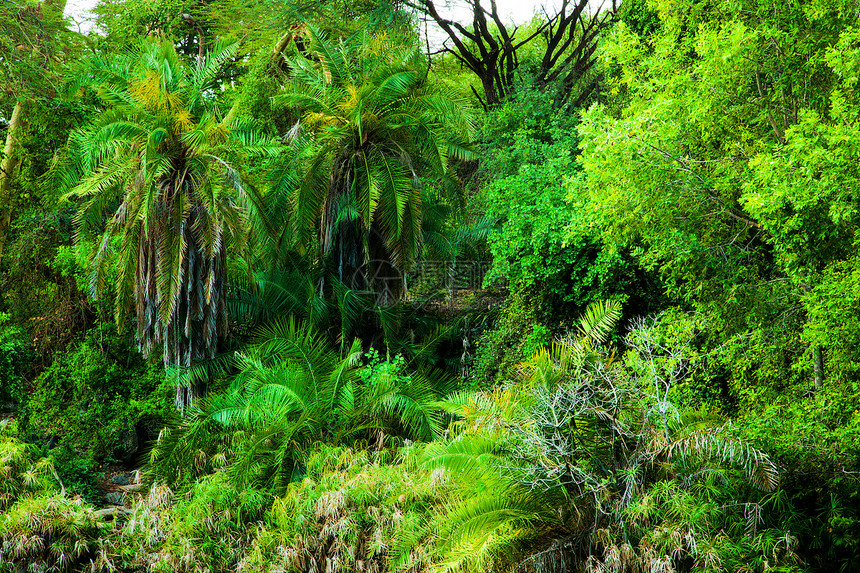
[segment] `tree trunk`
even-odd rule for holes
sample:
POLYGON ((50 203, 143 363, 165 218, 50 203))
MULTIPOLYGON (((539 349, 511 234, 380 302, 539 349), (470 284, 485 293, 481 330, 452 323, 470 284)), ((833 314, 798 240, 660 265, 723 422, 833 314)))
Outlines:
MULTIPOLYGON (((814 389, 817 390, 821 388, 823 384, 824 375, 823 354, 822 346, 819 344, 815 344, 813 348, 813 367, 814 389)), ((801 287, 804 294, 808 296, 812 289, 808 284, 802 282, 801 287)))
POLYGON ((10 226, 14 202, 11 196, 13 175, 18 167, 21 159, 17 149, 23 124, 23 101, 19 100, 16 104, 9 124, 3 153, 2 164, 0 164, 0 205, 4 206, 0 217, 0 260, 2 260, 5 244, 10 226))
POLYGON ((191 381, 188 385, 178 384, 176 389, 175 402, 176 410, 184 417, 188 414, 193 406, 199 400, 207 397, 208 393, 208 381, 191 381))
POLYGON ((816 345, 813 350, 814 354, 814 387, 817 391, 822 387, 824 378, 823 355, 821 345, 816 345))

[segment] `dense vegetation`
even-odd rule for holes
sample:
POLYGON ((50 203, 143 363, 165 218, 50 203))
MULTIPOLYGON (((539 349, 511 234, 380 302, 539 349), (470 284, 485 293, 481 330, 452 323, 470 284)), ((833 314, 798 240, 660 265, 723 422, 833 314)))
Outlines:
POLYGON ((515 26, 491 3, 467 0, 468 18, 455 22, 436 0, 241 3, 234 0, 100 0, 94 28, 82 32, 65 19, 63 0, 0 3, 0 430, 0 571, 116 572, 501 571, 517 572, 860 571, 860 213, 860 37, 857 0, 625 0, 594 13, 586 0, 566 0, 515 26))

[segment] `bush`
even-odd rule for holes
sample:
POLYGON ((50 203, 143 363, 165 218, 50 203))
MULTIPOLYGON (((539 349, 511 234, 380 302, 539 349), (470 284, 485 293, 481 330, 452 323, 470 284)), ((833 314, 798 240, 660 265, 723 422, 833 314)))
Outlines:
POLYGON ((94 511, 79 498, 69 498, 60 481, 52 460, 34 446, 23 442, 14 437, 18 430, 15 423, 7 420, 0 427, 0 571, 72 571, 85 564, 92 571, 101 571, 104 560, 99 554, 104 543, 98 540, 108 533, 94 511))
POLYGON ((4 252, 3 267, 6 272, 0 274, 0 290, 3 294, 0 304, 0 310, 8 313, 12 322, 27 331, 27 337, 42 365, 48 363, 53 356, 62 351, 93 323, 95 311, 75 274, 86 276, 85 266, 71 267, 58 264, 56 258, 60 245, 71 242, 72 214, 68 207, 58 209, 39 207, 23 213, 14 221, 9 244, 4 252))
POLYGON ((20 405, 26 401, 25 384, 25 375, 31 368, 33 354, 24 334, 20 328, 7 325, 8 315, 0 313, 0 410, 11 409, 20 405))
POLYGON ((54 495, 50 496, 27 497, 16 504, 4 515, 0 517, 0 535, 3 557, 0 561, 0 568, 7 564, 18 568, 9 570, 71 571, 93 559, 99 545, 98 540, 103 534, 102 527, 94 511, 79 500, 54 495))
POLYGON ((15 436, 17 429, 16 423, 5 419, 0 425, 0 512, 4 511, 25 495, 36 495, 54 490, 57 484, 53 467, 50 460, 38 455, 36 448, 19 440, 15 436))
POLYGON ((324 571, 329 566, 336 570, 369 571, 425 571, 430 561, 433 535, 425 527, 434 510, 443 500, 449 488, 441 472, 431 472, 417 466, 418 447, 404 448, 397 453, 386 451, 374 452, 321 445, 309 458, 306 477, 300 482, 291 484, 283 497, 275 501, 271 512, 278 529, 258 538, 257 547, 269 547, 269 557, 262 551, 256 558, 272 559, 256 562, 252 555, 244 565, 247 571, 324 571))
POLYGON ((35 381, 35 390, 29 402, 29 429, 51 443, 57 442, 89 463, 118 461, 135 462, 142 439, 152 438, 144 427, 148 424, 155 426, 172 413, 172 387, 160 366, 147 364, 125 339, 119 336, 111 323, 104 323, 89 331, 84 339, 72 350, 59 356, 35 381))
POLYGON ((508 300, 506 306, 499 311, 494 324, 483 333, 478 340, 473 367, 469 384, 474 387, 481 388, 510 378, 517 363, 527 358, 526 345, 531 346, 541 338, 540 330, 535 334, 535 328, 541 329, 543 321, 536 307, 536 300, 525 291, 515 291, 508 300))
POLYGON ((689 571, 734 570, 765 571, 778 566, 784 571, 801 570, 802 562, 795 552, 797 540, 790 504, 778 489, 779 472, 767 455, 742 438, 727 421, 706 412, 686 411, 672 400, 672 387, 681 383, 689 371, 687 346, 693 333, 679 328, 673 340, 655 329, 655 320, 639 320, 624 341, 629 350, 620 356, 601 347, 621 313, 616 305, 592 305, 579 324, 580 332, 539 351, 518 369, 518 381, 492 391, 461 396, 446 405, 457 421, 450 429, 451 439, 427 445, 427 466, 444 468, 454 485, 445 506, 435 513, 433 525, 447 570, 560 570, 559 564, 580 563, 585 571, 689 571))
POLYGON ((761 411, 751 412, 742 419, 739 426, 748 439, 766 449, 785 470, 784 490, 796 513, 793 517, 800 542, 798 550, 814 565, 824 570, 840 568, 845 571, 856 571, 860 558, 860 512, 857 501, 860 497, 860 484, 855 476, 860 469, 860 387, 855 381, 824 386, 816 395, 801 398, 785 396, 774 401, 761 411))
POLYGON ((257 532, 255 525, 262 526, 273 498, 272 492, 250 488, 237 488, 225 472, 219 472, 202 478, 191 487, 185 496, 174 498, 171 491, 162 485, 153 486, 148 497, 135 504, 132 521, 135 525, 124 528, 119 554, 136 569, 155 572, 199 573, 213 571, 234 571, 238 562, 242 559, 257 532))

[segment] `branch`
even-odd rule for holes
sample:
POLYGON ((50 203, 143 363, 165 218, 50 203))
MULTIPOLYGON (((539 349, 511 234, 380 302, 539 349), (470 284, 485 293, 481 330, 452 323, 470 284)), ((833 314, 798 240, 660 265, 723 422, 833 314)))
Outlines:
POLYGON ((736 220, 744 223, 758 229, 762 229, 760 223, 747 218, 743 212, 738 212, 733 208, 725 205, 725 201, 717 194, 716 190, 712 188, 702 176, 696 173, 686 165, 683 159, 674 156, 668 152, 657 147, 638 137, 632 137, 639 141, 659 154, 679 164, 678 170, 687 173, 697 179, 708 196, 713 201, 717 203, 723 208, 725 213, 736 220))
POLYGON ((201 66, 203 61, 205 41, 204 38, 204 32, 194 17, 186 13, 181 13, 180 18, 185 24, 195 28, 198 34, 199 43, 198 50, 198 61, 201 66))
POLYGON ((487 112, 488 108, 486 104, 477 91, 474 87, 474 86, 470 84, 470 88, 473 93, 478 100, 485 112, 487 112))
MULTIPOLYGON (((783 146, 786 142, 783 131, 779 128, 771 112, 767 110, 767 117, 770 124, 778 140, 783 146)), ((759 95, 761 99, 765 99, 761 85, 759 73, 757 70, 755 74, 757 88, 759 95)))

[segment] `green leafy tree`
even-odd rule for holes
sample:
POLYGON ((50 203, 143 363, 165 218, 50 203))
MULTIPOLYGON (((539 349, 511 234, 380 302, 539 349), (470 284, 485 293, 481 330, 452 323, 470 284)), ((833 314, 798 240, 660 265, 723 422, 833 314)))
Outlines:
POLYGON ((662 302, 655 273, 647 273, 627 251, 605 243, 589 221, 582 201, 566 201, 569 179, 581 176, 581 165, 576 157, 580 139, 578 115, 570 110, 557 111, 554 107, 554 94, 523 86, 504 104, 486 115, 483 132, 484 152, 479 177, 487 181, 476 197, 487 215, 496 224, 487 238, 494 264, 484 281, 489 284, 504 278, 512 294, 493 327, 483 338, 478 351, 475 373, 479 381, 505 377, 515 364, 531 356, 536 346, 547 342, 551 334, 562 334, 566 317, 580 312, 592 301, 610 299, 623 301, 629 315, 657 311, 662 302))
MULTIPOLYGON (((572 196, 585 202, 605 242, 634 249, 643 265, 658 270, 673 300, 702 314, 710 323, 708 347, 718 347, 736 400, 760 401, 762 389, 781 390, 789 383, 824 382, 826 354, 842 355, 841 366, 833 361, 832 379, 840 378, 851 360, 819 321, 827 304, 824 293, 846 287, 844 266, 853 257, 855 209, 844 194, 853 179, 857 133, 852 126, 856 35, 847 28, 854 9, 838 3, 749 2, 740 10, 722 3, 654 2, 660 30, 646 37, 620 25, 604 44, 604 64, 616 74, 612 84, 617 99, 584 114, 582 156, 587 178, 573 183, 572 196)), ((838 313, 844 319, 853 313, 847 297, 838 313)))
MULTIPOLYGON (((277 154, 278 147, 257 136, 252 127, 229 116, 219 118, 212 97, 214 73, 236 50, 231 46, 217 46, 194 70, 182 65, 171 43, 147 42, 137 51, 109 60, 96 59, 86 73, 104 107, 89 124, 70 135, 68 155, 55 174, 67 198, 81 200, 77 221, 79 236, 99 230, 107 215, 104 232, 93 253, 91 291, 95 296, 104 291, 107 271, 116 260, 116 321, 123 325, 128 309, 135 310, 138 342, 145 355, 161 344, 165 366, 189 366, 199 359, 214 356, 226 327, 224 277, 229 239, 240 239, 247 231, 256 196, 240 169, 247 155, 277 154)), ((204 383, 177 386, 176 407, 184 413, 207 390, 204 383)))
POLYGON ((51 121, 41 105, 58 93, 60 84, 58 76, 62 69, 64 53, 74 53, 74 40, 65 28, 62 17, 66 1, 47 0, 40 3, 30 2, 8 2, 0 6, 0 79, 0 117, 5 130, 5 139, 0 157, 0 252, 2 258, 15 210, 21 204, 25 194, 15 180, 26 161, 24 141, 26 137, 28 121, 38 126, 51 121))
POLYGON ((660 21, 656 31, 648 36, 620 26, 603 43, 605 65, 613 72, 613 100, 584 114, 582 156, 587 178, 573 186, 571 194, 588 205, 592 220, 608 244, 631 246, 642 263, 658 271, 681 316, 705 329, 693 345, 699 355, 686 399, 701 401, 721 395, 724 405, 743 413, 745 432, 768 447, 775 459, 787 468, 786 495, 802 513, 799 552, 818 568, 857 561, 851 539, 857 517, 845 509, 858 494, 842 475, 856 469, 854 407, 850 404, 857 378, 857 213, 853 194, 857 173, 857 34, 853 27, 855 5, 841 2, 744 2, 736 3, 652 2, 660 21), (821 484, 814 494, 807 484, 821 484))

